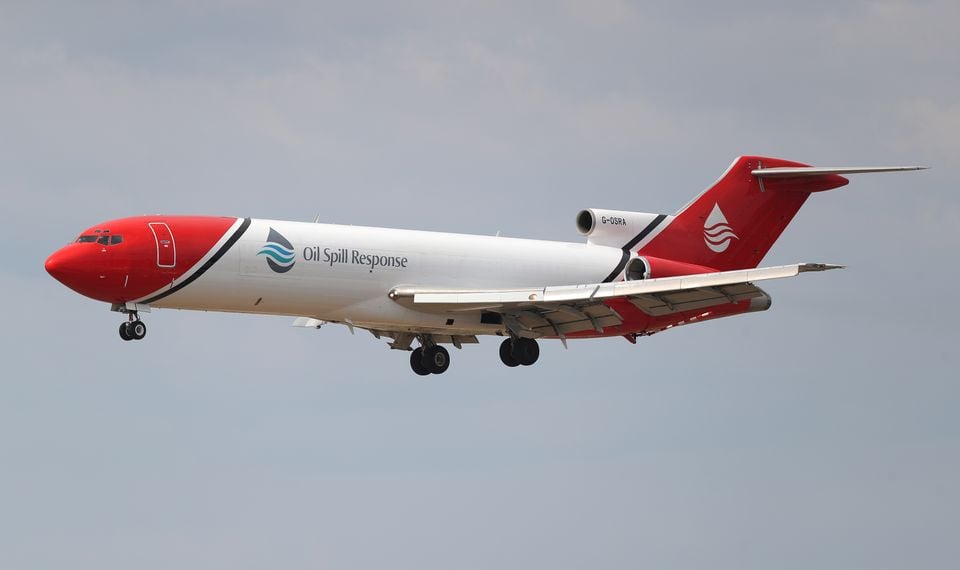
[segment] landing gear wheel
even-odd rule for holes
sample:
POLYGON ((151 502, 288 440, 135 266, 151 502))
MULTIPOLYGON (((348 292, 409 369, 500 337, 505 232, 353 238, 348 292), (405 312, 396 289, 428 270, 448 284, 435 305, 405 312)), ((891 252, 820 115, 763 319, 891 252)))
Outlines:
POLYGON ((507 367, 515 367, 520 364, 513 355, 513 339, 507 338, 501 343, 499 351, 501 360, 507 367))
POLYGON ((522 338, 517 340, 514 346, 513 356, 520 365, 529 366, 533 364, 538 360, 540 351, 538 343, 533 339, 522 338))
POLYGON ((449 352, 441 346, 437 345, 433 345, 424 350, 423 354, 424 358, 423 364, 430 373, 437 374, 441 374, 445 372, 449 366, 450 362, 449 352))
POLYGON ((421 376, 425 376, 430 374, 430 371, 425 367, 424 363, 423 348, 416 348, 411 352, 410 363, 412 370, 417 374, 421 376))
POLYGON ((128 327, 129 323, 127 322, 120 323, 119 332, 120 337, 125 341, 133 340, 128 331, 128 327))
POLYGON ((134 340, 140 340, 144 338, 146 334, 146 327, 144 322, 138 320, 127 322, 127 334, 134 340))

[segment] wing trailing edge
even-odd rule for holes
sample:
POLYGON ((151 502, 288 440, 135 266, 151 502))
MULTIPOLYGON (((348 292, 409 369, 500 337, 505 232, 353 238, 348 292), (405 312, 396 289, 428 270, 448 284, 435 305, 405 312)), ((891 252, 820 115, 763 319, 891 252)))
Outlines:
POLYGON ((651 317, 659 317, 735 303, 749 302, 746 312, 763 311, 770 307, 770 297, 752 282, 796 276, 801 273, 836 269, 842 266, 808 263, 633 281, 609 282, 577 285, 495 290, 459 290, 401 287, 392 290, 388 296, 397 303, 419 311, 449 313, 478 311, 500 314, 506 328, 519 337, 535 338, 545 335, 553 335, 563 339, 566 335, 588 331, 603 333, 605 328, 621 325, 624 321, 610 301, 625 300, 651 317))
POLYGON ((512 306, 581 303, 594 303, 616 298, 663 294, 690 290, 732 285, 796 276, 800 273, 823 271, 844 267, 839 265, 812 263, 777 266, 643 280, 516 289, 478 290, 453 290, 399 287, 389 292, 389 297, 395 301, 421 309, 465 310, 492 309, 512 306))

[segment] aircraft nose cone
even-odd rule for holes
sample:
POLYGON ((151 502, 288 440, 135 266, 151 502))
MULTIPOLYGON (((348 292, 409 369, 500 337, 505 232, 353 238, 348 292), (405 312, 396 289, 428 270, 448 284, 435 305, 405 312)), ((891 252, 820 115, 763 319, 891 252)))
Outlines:
POLYGON ((45 269, 50 275, 62 284, 76 292, 94 299, 111 302, 116 298, 119 285, 117 272, 105 263, 103 248, 87 243, 76 243, 65 246, 48 257, 44 263, 45 269))
POLYGON ((59 281, 63 282, 62 278, 65 272, 65 266, 63 256, 60 251, 58 251, 49 256, 46 260, 44 265, 46 272, 59 281))
POLYGON ((79 254, 75 249, 68 246, 55 252, 46 259, 44 266, 46 271, 53 277, 60 282, 69 287, 74 288, 75 282, 82 274, 83 264, 79 254))

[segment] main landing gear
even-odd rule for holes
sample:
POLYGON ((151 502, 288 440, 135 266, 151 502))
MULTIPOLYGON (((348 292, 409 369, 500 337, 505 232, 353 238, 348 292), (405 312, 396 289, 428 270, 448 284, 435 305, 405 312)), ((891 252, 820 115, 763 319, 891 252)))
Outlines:
MULTIPOLYGON (((444 347, 436 344, 430 336, 419 337, 422 345, 410 352, 410 367, 417 375, 424 376, 444 373, 450 365, 450 354, 444 347)), ((540 351, 537 340, 517 337, 511 337, 504 340, 500 347, 499 352, 502 362, 509 367, 524 366, 530 366, 539 359, 540 351)))
POLYGON ((146 324, 140 320, 138 315, 134 313, 130 313, 129 321, 121 323, 119 330, 120 337, 125 341, 136 340, 140 340, 144 338, 146 334, 146 324))
POLYGON ((435 344, 425 347, 418 347, 411 352, 410 361, 411 367, 415 373, 421 376, 425 376, 431 374, 441 374, 446 371, 449 366, 450 362, 449 352, 441 346, 435 344))
POLYGON ((532 365, 538 360, 540 352, 539 346, 536 340, 532 339, 516 337, 511 337, 503 341, 499 350, 500 357, 503 363, 509 367, 515 367, 519 365, 528 366, 532 365))

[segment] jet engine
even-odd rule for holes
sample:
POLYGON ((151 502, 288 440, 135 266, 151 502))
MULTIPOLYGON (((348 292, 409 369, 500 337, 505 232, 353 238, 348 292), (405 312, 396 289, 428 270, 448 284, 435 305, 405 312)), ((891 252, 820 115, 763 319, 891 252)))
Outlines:
MULTIPOLYGON (((627 211, 598 209, 586 209, 579 212, 576 219, 577 231, 587 237, 587 242, 591 244, 634 250, 639 237, 650 232, 653 226, 664 227, 671 221, 672 216, 662 216, 657 214, 627 211), (653 224, 658 218, 662 218, 658 224, 653 224)), ((625 276, 627 280, 638 280, 717 272, 717 269, 668 259, 633 254, 625 268, 625 276)))
POLYGON ((713 268, 649 256, 634 256, 627 264, 625 270, 625 280, 638 280, 699 274, 718 272, 713 268))
POLYGON ((587 242, 591 244, 615 247, 619 248, 626 245, 652 223, 660 215, 656 214, 627 211, 596 209, 585 209, 578 213, 576 219, 576 226, 579 233, 587 237, 587 242))

